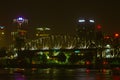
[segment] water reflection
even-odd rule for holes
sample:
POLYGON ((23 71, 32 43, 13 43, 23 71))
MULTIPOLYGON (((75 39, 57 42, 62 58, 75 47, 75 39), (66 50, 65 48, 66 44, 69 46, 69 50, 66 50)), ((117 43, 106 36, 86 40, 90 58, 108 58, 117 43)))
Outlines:
POLYGON ((25 75, 23 75, 19 73, 14 73, 13 77, 14 75, 14 80, 27 80, 25 75))
POLYGON ((82 68, 80 69, 57 69, 53 68, 41 69, 34 68, 32 69, 17 69, 19 71, 16 71, 16 69, 11 69, 4 70, 0 70, 0 80, 120 80, 120 75, 115 75, 110 73, 112 72, 109 70, 90 70, 82 68))

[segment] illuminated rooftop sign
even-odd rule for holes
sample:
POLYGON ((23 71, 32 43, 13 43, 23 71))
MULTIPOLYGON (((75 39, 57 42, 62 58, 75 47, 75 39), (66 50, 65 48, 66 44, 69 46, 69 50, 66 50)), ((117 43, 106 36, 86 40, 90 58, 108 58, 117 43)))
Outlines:
POLYGON ((25 19, 21 17, 16 18, 18 19, 13 19, 13 22, 17 22, 19 25, 20 27, 22 24, 23 23, 28 23, 28 19, 25 19))
POLYGON ((81 20, 77 21, 79 22, 85 22, 85 20, 83 19, 81 20))
POLYGON ((50 30, 50 28, 44 27, 42 28, 36 28, 36 29, 41 31, 50 30))
POLYGON ((94 20, 89 20, 89 22, 94 23, 94 20))
POLYGON ((21 17, 19 17, 18 20, 23 20, 23 18, 21 17))
MULTIPOLYGON (((82 23, 87 21, 83 19, 80 19, 78 22, 82 23)), ((95 21, 91 19, 92 20, 87 20, 91 23, 94 23, 95 21)))
POLYGON ((24 19, 22 17, 18 17, 20 18, 17 18, 18 23, 19 21, 24 22, 24 19))

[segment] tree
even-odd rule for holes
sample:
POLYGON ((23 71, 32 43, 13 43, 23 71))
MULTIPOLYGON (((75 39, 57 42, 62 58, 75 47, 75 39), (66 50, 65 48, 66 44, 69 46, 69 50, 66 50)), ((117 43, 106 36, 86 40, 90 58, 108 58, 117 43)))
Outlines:
POLYGON ((66 57, 64 53, 62 52, 58 54, 57 57, 58 61, 63 62, 67 61, 66 60, 66 57))
POLYGON ((41 57, 41 60, 44 65, 47 61, 47 57, 44 53, 41 57))
POLYGON ((72 53, 69 58, 68 61, 73 64, 77 62, 78 60, 79 62, 79 56, 77 54, 73 53, 72 53))
POLYGON ((7 56, 6 51, 6 49, 5 48, 1 48, 0 51, 0 57, 4 57, 7 56))

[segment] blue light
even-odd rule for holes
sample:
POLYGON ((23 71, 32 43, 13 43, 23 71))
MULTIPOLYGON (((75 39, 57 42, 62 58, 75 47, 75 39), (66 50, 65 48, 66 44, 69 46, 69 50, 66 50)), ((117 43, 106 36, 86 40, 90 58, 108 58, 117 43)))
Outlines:
POLYGON ((79 50, 77 50, 73 52, 77 53, 81 53, 80 52, 79 50))

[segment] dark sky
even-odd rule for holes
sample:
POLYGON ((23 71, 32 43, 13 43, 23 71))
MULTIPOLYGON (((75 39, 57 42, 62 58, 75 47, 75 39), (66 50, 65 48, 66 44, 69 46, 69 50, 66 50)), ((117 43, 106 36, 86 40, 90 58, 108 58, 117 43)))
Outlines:
POLYGON ((0 2, 0 25, 5 25, 10 30, 8 31, 12 30, 13 23, 12 21, 13 19, 18 17, 19 16, 23 16, 23 17, 28 19, 29 21, 29 29, 33 30, 36 26, 47 26, 51 28, 55 33, 72 33, 74 32, 77 25, 77 21, 80 17, 84 17, 93 18, 96 20, 96 24, 100 24, 102 26, 103 30, 104 31, 113 33, 116 32, 120 32, 120 1, 118 0, 13 0, 5 1, 5 0, 0 2))

